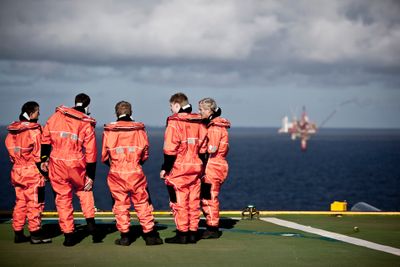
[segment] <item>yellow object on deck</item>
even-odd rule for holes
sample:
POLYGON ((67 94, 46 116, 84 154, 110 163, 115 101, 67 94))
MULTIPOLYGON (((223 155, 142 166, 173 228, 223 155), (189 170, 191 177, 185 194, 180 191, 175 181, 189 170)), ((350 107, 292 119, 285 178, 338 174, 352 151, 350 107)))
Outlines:
POLYGON ((331 211, 347 211, 347 203, 346 201, 342 202, 338 201, 333 201, 335 202, 331 203, 330 208, 331 211))

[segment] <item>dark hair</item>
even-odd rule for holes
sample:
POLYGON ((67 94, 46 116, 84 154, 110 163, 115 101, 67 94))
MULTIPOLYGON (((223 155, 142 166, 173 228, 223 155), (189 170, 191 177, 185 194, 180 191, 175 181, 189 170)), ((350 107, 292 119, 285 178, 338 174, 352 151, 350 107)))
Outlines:
POLYGON ((90 102, 90 97, 87 95, 83 93, 79 93, 81 94, 76 95, 75 100, 75 105, 76 107, 77 103, 81 103, 83 108, 87 108, 85 107, 89 106, 90 102))
POLYGON ((169 101, 169 102, 173 104, 177 103, 181 105, 182 106, 184 106, 188 104, 188 100, 187 96, 183 93, 177 93, 173 95, 172 95, 169 101))
POLYGON ((21 121, 22 120, 29 120, 22 115, 25 113, 29 114, 27 115, 29 116, 36 111, 37 108, 39 108, 39 104, 37 102, 33 101, 29 101, 24 104, 21 109, 21 113, 19 117, 21 121))
POLYGON ((115 112, 117 116, 119 116, 125 114, 131 116, 132 114, 132 108, 130 103, 125 101, 121 101, 117 103, 115 107, 115 112))

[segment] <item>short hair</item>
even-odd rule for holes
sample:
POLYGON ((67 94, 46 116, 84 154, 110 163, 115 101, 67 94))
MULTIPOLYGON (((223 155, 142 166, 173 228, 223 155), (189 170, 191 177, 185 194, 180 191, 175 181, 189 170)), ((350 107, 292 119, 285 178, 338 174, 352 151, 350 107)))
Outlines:
POLYGON ((212 98, 206 97, 208 98, 204 98, 199 101, 199 105, 203 105, 207 107, 209 109, 214 112, 216 111, 218 107, 216 101, 212 98))
POLYGON ((132 107, 130 103, 126 101, 121 101, 117 103, 115 107, 115 112, 117 116, 117 117, 121 115, 126 114, 130 116, 132 115, 132 107))
POLYGON ((24 103, 21 109, 21 114, 25 113, 25 112, 29 115, 30 115, 35 112, 38 107, 39 109, 39 104, 37 102, 33 101, 29 101, 29 102, 24 103))
POLYGON ((187 96, 183 93, 179 92, 181 93, 177 93, 173 95, 172 95, 169 101, 169 102, 173 104, 177 103, 181 105, 181 106, 185 106, 190 103, 189 102, 187 96))
POLYGON ((86 108, 88 105, 89 107, 90 101, 90 97, 87 95, 83 93, 79 93, 81 94, 76 95, 75 100, 75 106, 83 106, 81 107, 86 108), (79 105, 77 104, 80 103, 79 105))

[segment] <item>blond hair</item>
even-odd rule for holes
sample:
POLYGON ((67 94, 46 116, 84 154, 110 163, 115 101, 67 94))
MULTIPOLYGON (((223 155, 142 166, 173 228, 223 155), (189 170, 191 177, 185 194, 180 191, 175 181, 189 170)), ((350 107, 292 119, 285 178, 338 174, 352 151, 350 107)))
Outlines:
POLYGON ((115 112, 117 116, 118 117, 125 114, 131 116, 132 114, 132 108, 130 103, 126 101, 121 101, 117 103, 115 107, 115 112))
POLYGON ((198 103, 200 103, 198 104, 206 108, 212 110, 210 111, 215 112, 218 108, 216 101, 214 99, 207 97, 209 98, 205 98, 201 99, 198 103))

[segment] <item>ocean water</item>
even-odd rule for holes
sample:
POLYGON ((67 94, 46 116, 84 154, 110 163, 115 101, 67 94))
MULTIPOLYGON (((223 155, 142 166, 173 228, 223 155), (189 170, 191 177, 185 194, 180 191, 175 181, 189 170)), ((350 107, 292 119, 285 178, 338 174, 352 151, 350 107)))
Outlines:
MULTIPOLYGON (((228 160, 230 168, 228 178, 222 187, 220 198, 222 210, 240 210, 250 204, 261 210, 329 210, 330 202, 346 200, 349 208, 356 203, 361 201, 366 202, 384 211, 400 211, 400 130, 364 130, 342 129, 324 129, 311 139, 306 153, 301 151, 299 142, 290 140, 289 136, 277 134, 277 130, 269 128, 231 128, 230 133, 230 149, 228 160)), ((148 180, 152 201, 156 210, 168 210, 168 195, 164 183, 158 177, 162 162, 163 128, 148 128, 150 146, 150 157, 143 167, 148 180)), ((12 210, 15 201, 14 190, 10 183, 9 174, 11 167, 4 144, 6 132, 5 127, 0 127, 0 137, 2 141, 0 148, 0 210, 12 210)), ((94 191, 96 207, 102 210, 111 210, 112 202, 106 182, 108 168, 98 161, 94 191)), ((53 195, 49 183, 46 187, 46 210, 55 210, 53 195)), ((102 129, 97 129, 97 142, 100 153, 102 129)), ((76 197, 74 203, 75 208, 80 210, 76 197)))

